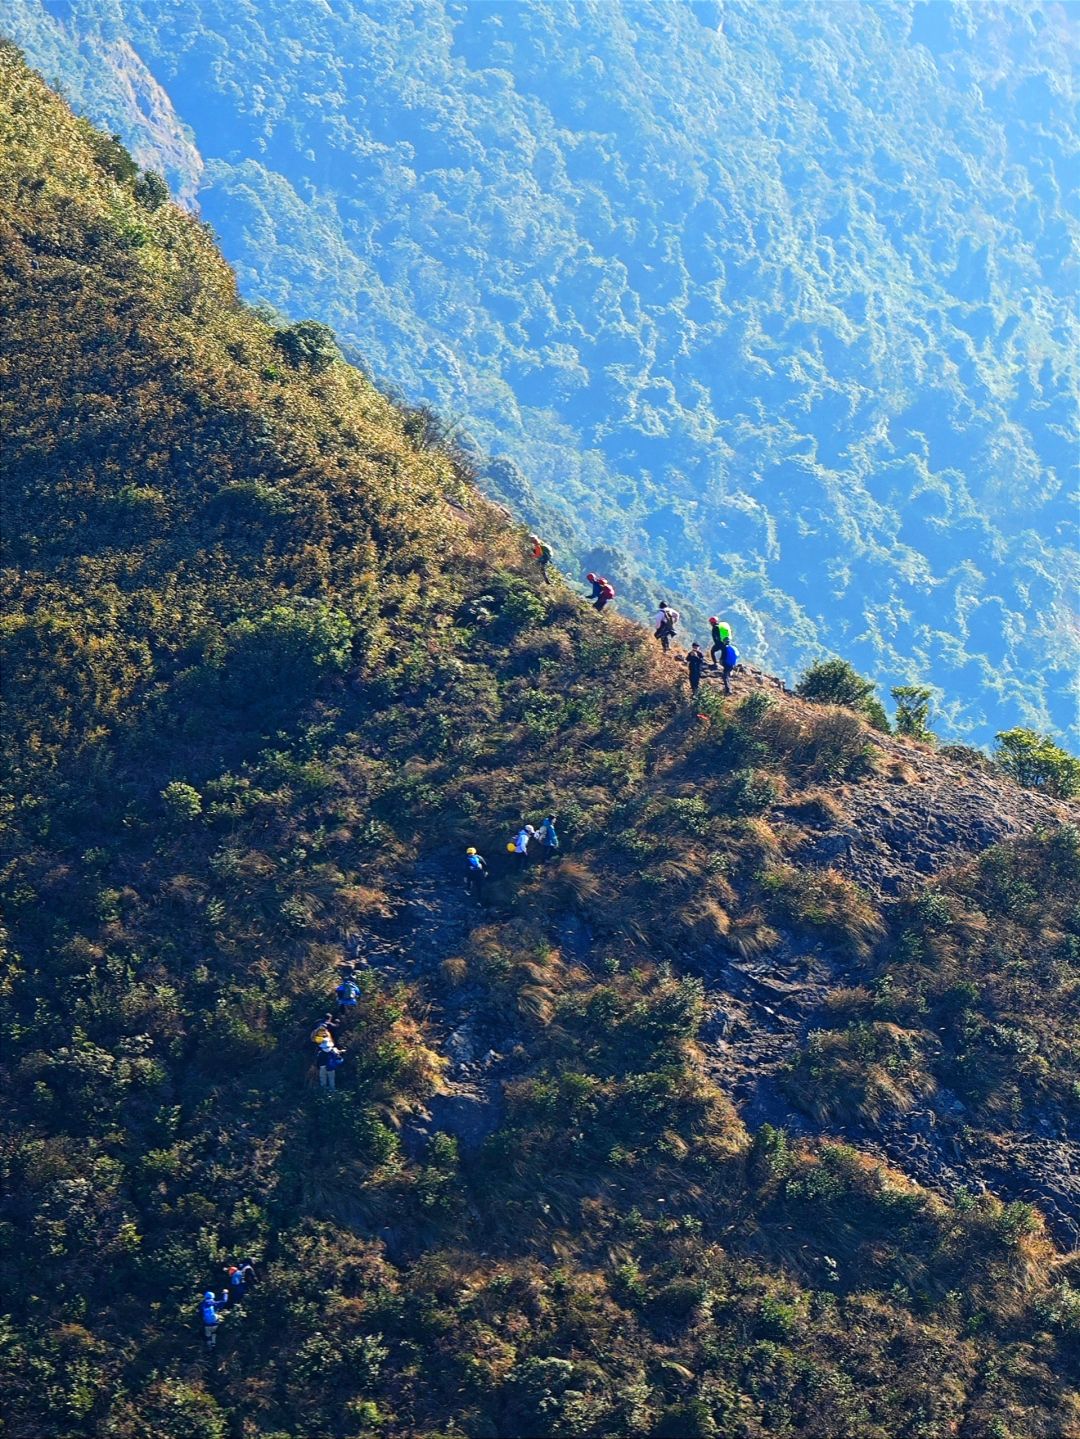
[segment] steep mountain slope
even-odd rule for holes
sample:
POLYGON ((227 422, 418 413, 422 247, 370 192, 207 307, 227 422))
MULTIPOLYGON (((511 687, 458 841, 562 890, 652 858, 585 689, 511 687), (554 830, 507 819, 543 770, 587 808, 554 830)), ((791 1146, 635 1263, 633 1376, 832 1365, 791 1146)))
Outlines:
POLYGON ((641 628, 540 582, 519 532, 470 483, 310 327, 273 328, 244 308, 207 234, 4 48, 0 53, 0 341, 7 775, 2 893, 10 931, 2 987, 4 1093, 0 1382, 11 1439, 435 1434, 927 1436, 1065 1436, 1080 1425, 1074 1370, 1080 1326, 1072 1262, 1019 1189, 1054 1190, 1037 1165, 1076 1128, 1080 841, 1068 807, 870 732, 852 712, 803 703, 751 671, 728 701, 709 683, 696 702, 641 628), (363 970, 338 1093, 312 1086, 309 1033, 351 952, 363 970), (894 1167, 924 1102, 963 1116, 936 1194, 894 1167), (251 1254, 260 1280, 206 1361, 193 1306, 230 1260, 251 1254), (517 872, 502 850, 519 822, 553 810, 560 816, 563 856, 517 872), (932 838, 892 836, 901 795, 934 792, 932 838), (461 894, 460 855, 470 841, 482 844, 494 871, 483 905, 461 894), (755 1072, 771 1125, 737 1110, 755 1072), (987 1145, 1000 1155, 996 1198, 979 1187, 987 1145), (906 882, 944 862, 953 867, 921 891, 906 882), (895 1164, 836 1138, 841 1124, 895 1164), (793 1104, 805 1138, 776 1126, 793 1104))
POLYGON ((831 648, 890 685, 906 679, 938 686, 940 731, 986 740, 1018 721, 1079 738, 1075 689, 1077 135, 1072 79, 1076 16, 1067 5, 596 3, 381 4, 128 0, 15 0, 9 24, 40 67, 147 154, 162 134, 161 165, 190 187, 194 168, 156 96, 139 105, 151 71, 206 162, 197 195, 249 297, 331 323, 381 381, 433 402, 502 458, 483 483, 553 538, 566 562, 615 570, 623 596, 644 608, 670 587, 699 622, 719 606, 736 614, 760 659, 782 675, 831 648))

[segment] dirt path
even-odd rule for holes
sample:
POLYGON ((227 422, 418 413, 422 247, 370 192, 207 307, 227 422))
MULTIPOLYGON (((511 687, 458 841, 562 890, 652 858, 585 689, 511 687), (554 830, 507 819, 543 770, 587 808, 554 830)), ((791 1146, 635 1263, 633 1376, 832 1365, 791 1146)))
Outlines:
POLYGON ((468 984, 454 990, 437 981, 440 964, 460 950, 480 914, 475 901, 465 893, 458 868, 435 856, 418 860, 396 897, 394 916, 376 925, 365 941, 367 963, 378 971, 418 985, 426 997, 425 1029, 432 1046, 448 1061, 441 1085, 408 1120, 401 1134, 407 1153, 421 1155, 432 1135, 440 1131, 453 1135, 465 1150, 477 1147, 499 1124, 503 1110, 501 1081, 507 1055, 494 1048, 493 1036, 478 1017, 478 995, 468 984))

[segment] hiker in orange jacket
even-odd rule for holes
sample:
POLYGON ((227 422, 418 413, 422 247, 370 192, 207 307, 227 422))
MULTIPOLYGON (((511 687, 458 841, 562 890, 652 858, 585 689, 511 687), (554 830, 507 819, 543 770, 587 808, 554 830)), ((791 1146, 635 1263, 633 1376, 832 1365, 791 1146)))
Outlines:
POLYGON ((552 553, 549 546, 533 533, 530 537, 533 557, 536 559, 545 583, 550 583, 548 568, 552 558, 552 553))

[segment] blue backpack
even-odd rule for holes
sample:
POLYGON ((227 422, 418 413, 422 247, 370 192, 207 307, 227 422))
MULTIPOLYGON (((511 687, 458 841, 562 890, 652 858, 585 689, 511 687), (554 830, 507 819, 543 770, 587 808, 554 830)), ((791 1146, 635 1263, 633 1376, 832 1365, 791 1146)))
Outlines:
POLYGON ((724 665, 730 668, 734 668, 738 662, 738 654, 734 646, 729 643, 725 648, 723 657, 724 665))
POLYGON ((481 871, 483 868, 483 862, 478 855, 473 855, 468 857, 469 868, 474 871, 481 871))

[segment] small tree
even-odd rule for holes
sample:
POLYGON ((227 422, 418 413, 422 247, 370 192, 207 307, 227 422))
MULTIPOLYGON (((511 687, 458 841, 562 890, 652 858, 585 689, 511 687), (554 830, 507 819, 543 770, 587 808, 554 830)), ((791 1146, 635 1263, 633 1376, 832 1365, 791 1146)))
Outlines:
POLYGON ((322 373, 341 357, 333 331, 325 325, 312 321, 303 321, 276 332, 274 342, 291 365, 297 368, 305 365, 316 373, 322 373))
POLYGON ((928 687, 916 685, 893 686, 890 693, 897 706, 895 725, 897 733, 924 743, 933 743, 934 737, 928 727, 929 709, 932 693, 928 687))
POLYGON ((1027 728, 1018 727, 996 734, 995 758, 1002 769, 1023 786, 1038 789, 1059 798, 1070 798, 1080 794, 1080 761, 1055 744, 1047 737, 1027 728))
POLYGON ((161 175, 151 170, 145 170, 136 182, 134 188, 136 199, 148 211, 156 211, 169 197, 168 186, 161 175))
POLYGON ((862 714, 874 728, 888 733, 889 724, 880 700, 876 697, 874 684, 858 674, 850 663, 838 658, 817 662, 806 671, 796 686, 796 693, 805 699, 818 703, 842 706, 862 714))

